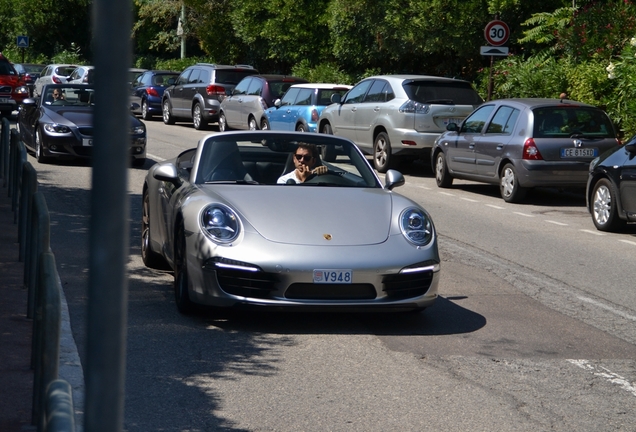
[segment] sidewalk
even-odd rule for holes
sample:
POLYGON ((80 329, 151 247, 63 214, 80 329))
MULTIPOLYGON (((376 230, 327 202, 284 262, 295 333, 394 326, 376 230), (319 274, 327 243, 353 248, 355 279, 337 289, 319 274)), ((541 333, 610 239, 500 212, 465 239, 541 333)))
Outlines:
POLYGON ((23 263, 19 262, 18 225, 13 223, 14 215, 11 209, 11 201, 6 187, 0 187, 0 431, 5 432, 37 430, 31 423, 33 384, 33 371, 30 366, 33 321, 26 318, 27 308, 27 291, 23 286, 23 263))

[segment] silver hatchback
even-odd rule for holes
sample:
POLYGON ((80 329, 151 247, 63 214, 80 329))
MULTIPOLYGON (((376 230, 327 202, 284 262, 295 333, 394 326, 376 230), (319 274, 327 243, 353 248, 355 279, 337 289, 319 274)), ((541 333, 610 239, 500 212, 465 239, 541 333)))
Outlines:
POLYGON ((421 75, 382 75, 366 78, 355 85, 342 99, 336 94, 332 99, 333 103, 323 110, 319 119, 318 130, 322 133, 333 134, 349 138, 364 152, 373 155, 374 166, 376 170, 383 173, 396 166, 402 160, 424 159, 428 161, 433 144, 449 123, 459 123, 479 105, 484 101, 468 81, 421 75))
POLYGON ((508 202, 518 202, 523 199, 528 189, 535 187, 582 188, 586 186, 589 163, 596 157, 619 143, 614 126, 605 112, 597 107, 569 100, 528 98, 524 99, 505 99, 484 103, 465 119, 461 125, 449 124, 445 133, 436 141, 431 160, 438 186, 444 188, 450 187, 454 177, 499 185, 502 198, 508 202))

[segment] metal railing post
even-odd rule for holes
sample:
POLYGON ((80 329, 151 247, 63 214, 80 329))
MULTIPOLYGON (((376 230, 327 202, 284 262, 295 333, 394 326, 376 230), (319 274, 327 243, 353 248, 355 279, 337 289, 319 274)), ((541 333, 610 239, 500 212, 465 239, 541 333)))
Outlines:
POLYGON ((31 163, 27 161, 22 167, 22 176, 20 198, 19 218, 18 229, 19 255, 19 261, 24 262, 26 267, 25 259, 27 256, 31 230, 27 228, 31 226, 33 196, 37 190, 37 174, 31 163))
POLYGON ((10 124, 8 120, 3 117, 1 121, 2 127, 0 133, 0 176, 3 181, 3 186, 7 187, 8 177, 7 179, 9 164, 9 158, 10 136, 10 124))
POLYGON ((74 411, 71 385, 66 380, 58 379, 48 385, 46 396, 46 432, 74 432, 75 428, 74 411))
POLYGON ((39 294, 37 281, 39 260, 41 252, 50 252, 50 219, 47 206, 42 192, 37 192, 33 195, 32 218, 29 249, 29 263, 25 267, 25 274, 28 278, 27 283, 28 292, 27 305, 27 318, 33 318, 36 300, 39 294))
POLYGON ((12 210, 14 213, 14 223, 16 223, 18 219, 18 207, 21 189, 22 171, 22 166, 27 160, 27 154, 26 149, 22 141, 19 140, 19 136, 16 130, 11 130, 11 145, 14 149, 14 155, 12 175, 11 185, 12 189, 11 195, 12 199, 12 210))

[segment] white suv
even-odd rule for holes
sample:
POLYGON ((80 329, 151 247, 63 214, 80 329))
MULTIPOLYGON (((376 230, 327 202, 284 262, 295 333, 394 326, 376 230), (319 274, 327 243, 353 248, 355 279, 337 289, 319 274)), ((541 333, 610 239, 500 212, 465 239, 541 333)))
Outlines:
POLYGON ((332 103, 322 111, 318 124, 319 132, 342 136, 353 140, 364 153, 373 154, 374 167, 383 173, 397 165, 400 160, 422 159, 426 161, 430 161, 430 153, 435 141, 450 122, 458 124, 480 104, 484 101, 468 81, 423 75, 385 75, 366 78, 358 83, 341 99, 337 94, 332 97, 332 103))

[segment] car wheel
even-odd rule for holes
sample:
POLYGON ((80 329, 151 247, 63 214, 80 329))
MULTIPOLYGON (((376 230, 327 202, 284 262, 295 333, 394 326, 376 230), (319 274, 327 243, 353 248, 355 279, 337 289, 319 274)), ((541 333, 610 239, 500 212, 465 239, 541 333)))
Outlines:
POLYGON ((333 135, 333 132, 331 127, 329 123, 325 123, 321 129, 320 132, 326 134, 333 135))
POLYGON ((304 125, 303 124, 299 124, 297 125, 295 130, 298 132, 304 132, 302 133, 306 132, 306 129, 304 125))
POLYGON ((43 151, 44 153, 41 133, 39 127, 36 128, 35 137, 35 154, 36 160, 40 163, 47 163, 49 160, 49 158, 44 156, 43 151))
POLYGON ((439 188, 448 188, 452 186, 453 178, 450 174, 447 166, 445 160, 445 154, 440 151, 435 158, 435 167, 434 167, 436 182, 439 188))
POLYGON ((248 120, 248 129, 251 131, 258 130, 258 125, 254 117, 250 116, 248 120))
POLYGON ((603 178, 594 185, 592 195, 592 217, 594 224, 598 230, 605 231, 616 231, 626 223, 619 217, 616 199, 617 194, 613 185, 608 179, 603 178))
POLYGON ((168 125, 173 125, 175 122, 174 118, 171 113, 171 109, 169 100, 165 99, 162 105, 163 122, 168 125))
POLYGON ((187 270, 186 246, 186 242, 183 223, 181 223, 176 231, 175 238, 174 288, 175 294, 175 301, 178 311, 183 314, 191 314, 194 310, 194 305, 189 296, 189 278, 187 270))
POLYGON ((268 122, 265 118, 261 120, 261 127, 260 125, 261 130, 270 130, 270 127, 268 122))
POLYGON ((193 121, 194 128, 198 130, 202 130, 206 128, 207 127, 207 123, 203 116, 201 105, 197 102, 194 106, 192 113, 193 121))
POLYGON ((393 158, 391 151, 391 147, 390 140, 388 136, 385 132, 380 132, 376 137, 374 142, 373 153, 373 157, 374 165, 377 171, 381 173, 386 173, 392 166, 394 156, 393 158))
POLYGON ((166 263, 161 255, 151 250, 150 226, 149 199, 147 191, 145 191, 143 195, 142 206, 142 210, 141 251, 142 260, 147 267, 157 269, 166 269, 166 263))
POLYGON ((142 119, 147 120, 151 120, 152 118, 152 116, 149 111, 147 102, 144 98, 144 100, 142 100, 141 109, 141 113, 142 119))
POLYGON ((525 197, 527 190, 519 185, 515 168, 512 164, 508 163, 503 168, 500 180, 500 192, 504 201, 511 203, 520 202, 525 197))
POLYGON ((228 126, 227 128, 227 123, 225 115, 222 111, 219 115, 218 126, 219 124, 219 131, 222 132, 229 130, 228 126))

